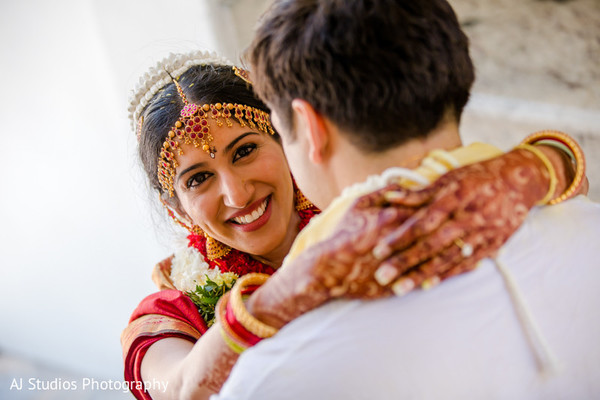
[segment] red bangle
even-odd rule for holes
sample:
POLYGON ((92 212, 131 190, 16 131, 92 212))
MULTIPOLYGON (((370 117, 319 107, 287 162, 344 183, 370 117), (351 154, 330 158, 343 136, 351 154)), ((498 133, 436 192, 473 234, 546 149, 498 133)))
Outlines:
MULTIPOLYGON (((229 291, 222 296, 217 305, 216 310, 216 318, 221 326, 223 338, 228 346, 235 352, 240 353, 259 342, 259 341, 263 339, 255 335, 247 330, 236 320, 229 301, 230 293, 229 291)), ((252 285, 242 290, 242 295, 248 295, 255 291, 260 286, 256 285, 252 285)))
POLYGON ((233 332, 243 341, 249 345, 248 347, 252 346, 256 344, 263 339, 255 335, 249 331, 239 323, 235 317, 229 301, 226 307, 225 319, 227 323, 233 332))
POLYGON ((232 330, 231 326, 228 324, 226 316, 226 308, 229 301, 230 292, 226 292, 221 298, 217 304, 216 309, 216 321, 220 324, 222 337, 229 348, 239 354, 252 345, 244 340, 232 330))

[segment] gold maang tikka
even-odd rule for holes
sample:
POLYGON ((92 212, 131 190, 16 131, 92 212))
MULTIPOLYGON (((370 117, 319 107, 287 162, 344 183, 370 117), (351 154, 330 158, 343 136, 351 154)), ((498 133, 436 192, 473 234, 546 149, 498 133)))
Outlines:
POLYGON ((180 113, 180 118, 170 130, 163 144, 158 161, 158 179, 163 190, 173 197, 174 193, 174 186, 175 172, 178 164, 174 156, 183 154, 181 143, 192 144, 197 148, 201 148, 214 158, 216 150, 211 144, 213 140, 210 130, 209 117, 220 127, 225 124, 229 127, 233 126, 232 118, 235 118, 242 127, 247 126, 265 133, 273 135, 274 131, 271 125, 269 116, 267 112, 253 107, 235 103, 219 103, 198 105, 188 102, 182 89, 177 80, 172 79, 183 102, 184 106, 180 113))
POLYGON ((247 70, 234 66, 233 65, 234 74, 243 80, 250 85, 252 85, 252 83, 249 77, 249 73, 247 70))

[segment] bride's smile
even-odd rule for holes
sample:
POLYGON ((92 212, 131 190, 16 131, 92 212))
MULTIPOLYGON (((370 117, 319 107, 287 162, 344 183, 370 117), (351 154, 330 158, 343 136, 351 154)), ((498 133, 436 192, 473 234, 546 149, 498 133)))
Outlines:
POLYGON ((178 212, 191 223, 198 226, 211 237, 229 246, 244 251, 274 264, 280 264, 298 230, 297 215, 294 211, 294 193, 292 180, 288 170, 272 167, 287 163, 281 146, 274 137, 234 123, 232 127, 224 125, 220 127, 211 121, 212 144, 216 150, 213 158, 205 151, 192 145, 182 145, 183 154, 176 156, 178 165, 174 185, 179 203, 178 212))
POLYGON ((263 199, 255 202, 245 209, 238 212, 231 216, 229 220, 233 225, 239 225, 239 229, 248 232, 258 229, 264 225, 268 220, 270 216, 270 196, 268 196, 263 199))

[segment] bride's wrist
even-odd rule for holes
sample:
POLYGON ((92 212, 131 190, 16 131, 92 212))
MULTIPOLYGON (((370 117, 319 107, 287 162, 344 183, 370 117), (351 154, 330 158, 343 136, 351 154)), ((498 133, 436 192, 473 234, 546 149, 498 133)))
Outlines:
POLYGON ((326 302, 330 297, 324 287, 307 271, 301 271, 292 266, 287 270, 278 272, 252 294, 245 304, 248 310, 256 319, 276 328, 280 328, 294 319, 326 302))
POLYGON ((585 157, 579 144, 570 136, 562 132, 549 130, 534 133, 525 138, 521 145, 532 147, 546 159, 550 165, 547 166, 549 171, 554 175, 555 185, 555 190, 547 204, 556 204, 582 193, 587 194, 587 180, 585 172, 585 157))

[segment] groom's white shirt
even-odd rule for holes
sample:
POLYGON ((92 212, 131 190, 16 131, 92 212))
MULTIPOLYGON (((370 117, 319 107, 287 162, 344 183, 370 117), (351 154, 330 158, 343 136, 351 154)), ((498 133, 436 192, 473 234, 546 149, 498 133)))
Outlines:
POLYGON ((475 271, 455 277, 428 291, 416 291, 404 297, 367 302, 359 301, 336 301, 306 314, 286 326, 274 337, 259 344, 242 355, 217 399, 440 399, 584 399, 600 397, 600 205, 581 196, 556 206, 533 209, 523 225, 501 250, 496 260, 485 259, 475 271))

